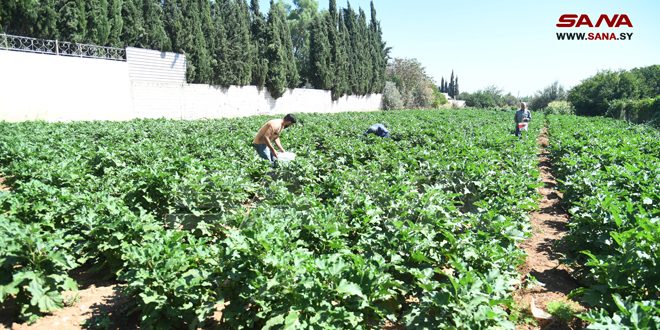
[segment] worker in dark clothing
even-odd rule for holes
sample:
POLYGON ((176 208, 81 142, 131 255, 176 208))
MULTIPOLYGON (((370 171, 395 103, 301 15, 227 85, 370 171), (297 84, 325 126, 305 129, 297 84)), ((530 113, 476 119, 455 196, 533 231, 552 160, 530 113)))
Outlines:
POLYGON ((374 134, 380 137, 387 138, 391 137, 390 136, 389 132, 383 124, 375 124, 371 126, 370 126, 368 130, 363 134, 365 135, 370 134, 374 134))

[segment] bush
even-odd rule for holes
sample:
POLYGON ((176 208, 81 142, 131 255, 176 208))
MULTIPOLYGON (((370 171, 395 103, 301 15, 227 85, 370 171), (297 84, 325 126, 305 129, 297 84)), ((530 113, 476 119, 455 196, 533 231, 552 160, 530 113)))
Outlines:
MULTIPOLYGON (((646 98, 654 98, 660 94, 660 64, 647 67, 634 69, 629 71, 606 71, 600 72, 594 76, 585 80, 581 83, 569 91, 567 99, 575 108, 576 115, 597 116, 606 115, 608 111, 618 111, 615 109, 610 109, 610 104, 618 100, 636 100, 646 98)), ((617 103, 613 107, 621 109, 629 106, 617 103)))
POLYGON ((656 123, 660 123, 660 96, 656 96, 655 98, 647 98, 635 100, 628 99, 622 100, 616 100, 610 103, 606 115, 618 119, 620 119, 636 123, 649 122, 656 123))
POLYGON ((404 105, 401 95, 395 84, 389 81, 385 83, 385 86, 383 92, 383 109, 388 110, 398 109, 402 109, 404 105))
POLYGON ((535 95, 531 99, 529 102, 529 106, 530 110, 540 110, 546 108, 551 102, 555 101, 564 100, 566 97, 566 93, 563 87, 556 81, 551 85, 547 87, 541 91, 537 91, 535 95))
POLYGON ((546 114, 574 114, 575 110, 573 106, 569 102, 565 101, 552 101, 542 110, 546 114))
POLYGON ((448 103, 448 101, 445 96, 445 95, 440 92, 438 88, 433 88, 433 100, 432 105, 434 108, 438 108, 448 103))

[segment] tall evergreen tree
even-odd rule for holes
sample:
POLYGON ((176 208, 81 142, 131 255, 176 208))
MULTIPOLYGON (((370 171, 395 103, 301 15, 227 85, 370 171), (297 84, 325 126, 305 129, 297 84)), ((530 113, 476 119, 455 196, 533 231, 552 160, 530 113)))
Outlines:
POLYGON ((165 30, 162 7, 161 8, 160 0, 143 0, 143 9, 145 35, 143 41, 143 47, 164 51, 171 51, 171 42, 165 30))
POLYGON ((123 27, 121 33, 121 39, 125 46, 144 47, 143 42, 145 34, 144 23, 144 17, 142 10, 141 0, 124 0, 122 7, 121 14, 123 21, 123 27))
POLYGON ((373 72, 371 48, 371 41, 369 35, 369 31, 366 20, 366 14, 360 7, 358 17, 358 45, 361 45, 357 49, 359 56, 359 61, 360 65, 359 67, 360 77, 358 93, 361 95, 365 95, 369 93, 372 82, 373 72))
POLYGON ((370 41, 372 64, 372 80, 369 92, 372 93, 379 93, 383 90, 385 82, 385 72, 387 65, 387 58, 385 46, 382 40, 382 33, 380 23, 377 19, 376 9, 372 0, 369 5, 371 10, 370 15, 370 35, 371 43, 370 41))
POLYGON ((242 0, 222 0, 216 2, 218 9, 217 14, 222 22, 224 37, 223 39, 226 43, 223 47, 222 53, 216 52, 215 55, 220 57, 214 58, 219 62, 219 66, 224 71, 217 74, 219 84, 224 86, 235 85, 245 85, 250 83, 251 79, 251 52, 252 46, 250 38, 250 28, 249 15, 246 3, 242 0))
POLYGON ((361 46, 358 41, 357 20, 357 16, 350 5, 349 2, 347 8, 343 9, 343 21, 346 27, 346 32, 344 35, 346 38, 345 48, 347 52, 348 67, 347 70, 348 92, 350 94, 358 94, 359 89, 360 67, 358 52, 361 46))
POLYGON ((227 42, 224 24, 223 11, 224 2, 220 1, 214 1, 212 8, 212 29, 207 37, 208 45, 210 51, 212 71, 213 72, 211 82, 216 85, 226 86, 229 85, 226 73, 228 71, 226 67, 227 63, 225 59, 227 52, 227 42))
POLYGON ((39 3, 36 1, 12 1, 4 0, 0 2, 0 24, 3 26, 0 28, 10 34, 25 36, 34 36, 35 32, 35 24, 37 20, 39 12, 39 3))
POLYGON ((456 76, 454 86, 454 97, 457 98, 460 93, 459 88, 458 80, 458 76, 456 76))
POLYGON ((324 89, 328 90, 332 89, 334 81, 334 69, 332 65, 332 51, 329 38, 329 28, 333 26, 331 23, 332 19, 330 14, 325 14, 316 17, 312 23, 311 27, 310 50, 310 72, 309 80, 313 87, 319 89, 324 89))
POLYGON ((202 3, 209 0, 191 0, 189 3, 188 10, 184 11, 184 16, 186 19, 186 23, 192 27, 192 31, 193 43, 192 47, 186 50, 188 62, 194 65, 194 70, 190 71, 189 74, 190 81, 196 83, 210 83, 212 75, 211 60, 202 26, 201 9, 203 5, 202 3))
POLYGON ((110 25, 110 29, 108 37, 108 44, 115 47, 124 47, 124 41, 120 38, 123 30, 123 23, 122 10, 123 0, 109 0, 108 7, 108 12, 110 25))
POLYGON ((55 39, 59 38, 57 27, 57 20, 58 20, 55 0, 45 0, 40 3, 37 13, 37 18, 34 35, 35 37, 49 39, 55 39))
POLYGON ((284 16, 283 11, 278 4, 271 0, 266 27, 266 41, 267 47, 266 54, 268 61, 268 73, 265 84, 273 98, 278 98, 283 95, 287 86, 287 79, 288 67, 286 62, 287 58, 283 43, 281 39, 283 32, 279 31, 285 26, 283 19, 284 16))
POLYGON ((289 26, 286 20, 286 15, 284 10, 278 2, 279 9, 277 11, 280 18, 278 21, 281 22, 280 29, 280 38, 284 52, 286 69, 287 87, 294 88, 298 86, 299 82, 299 76, 293 49, 293 45, 290 31, 289 26))
POLYGON ((108 43, 108 39, 110 32, 110 24, 108 10, 108 4, 107 0, 87 0, 85 10, 87 19, 86 20, 86 27, 87 33, 86 38, 86 42, 98 45, 105 45, 108 43))
POLYGON ((332 92, 332 99, 336 100, 342 96, 348 94, 350 90, 349 80, 349 61, 347 48, 349 44, 349 40, 347 28, 344 22, 343 16, 331 11, 330 13, 331 17, 337 17, 337 32, 330 35, 331 51, 332 49, 334 72, 334 80, 332 92))
POLYGON ((439 88, 439 89, 441 93, 445 93, 444 85, 445 85, 444 77, 441 78, 441 82, 439 88))
POLYGON ((291 35, 293 51, 294 56, 298 70, 300 79, 300 85, 303 86, 308 83, 311 75, 310 69, 310 60, 311 26, 318 13, 318 2, 315 0, 292 0, 295 7, 289 14, 287 19, 291 35))
POLYGON ((183 3, 179 0, 165 0, 163 4, 164 18, 164 28, 171 42, 172 48, 173 51, 179 53, 185 53, 185 49, 192 47, 192 38, 187 28, 185 19, 183 15, 183 3))
POLYGON ((454 96, 454 74, 453 69, 450 76, 449 86, 448 87, 448 92, 449 96, 453 98, 454 96))
POLYGON ((266 77, 268 73, 267 44, 266 22, 260 10, 258 0, 251 0, 250 5, 250 20, 251 36, 253 48, 252 69, 252 76, 251 83, 261 88, 265 85, 266 77))
POLYGON ((87 17, 85 9, 86 8, 84 0, 60 0, 57 7, 58 17, 58 29, 60 37, 64 40, 81 43, 86 41, 87 33, 87 17))

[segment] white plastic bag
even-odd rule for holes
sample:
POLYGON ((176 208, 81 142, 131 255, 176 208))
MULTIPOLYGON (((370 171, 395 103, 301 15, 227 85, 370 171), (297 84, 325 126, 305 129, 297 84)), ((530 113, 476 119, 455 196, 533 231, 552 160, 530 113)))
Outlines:
POLYGON ((292 152, 282 152, 284 153, 279 153, 277 159, 279 161, 283 161, 285 162, 294 160, 296 156, 296 154, 292 152))

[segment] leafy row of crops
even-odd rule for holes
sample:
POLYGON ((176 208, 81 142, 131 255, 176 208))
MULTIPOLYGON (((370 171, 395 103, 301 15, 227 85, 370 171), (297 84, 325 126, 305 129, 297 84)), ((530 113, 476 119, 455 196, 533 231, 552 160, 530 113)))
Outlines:
POLYGON ((551 137, 551 149, 565 203, 571 217, 569 234, 565 238, 571 259, 579 271, 575 274, 586 286, 575 293, 584 301, 595 308, 584 316, 594 328, 616 328, 657 329, 660 324, 660 208, 660 132, 652 127, 631 125, 608 119, 567 116, 549 116, 549 133, 551 137))
POLYGON ((220 325, 235 328, 380 328, 387 324, 401 324, 411 328, 432 327, 482 328, 495 325, 511 328, 516 320, 511 293, 520 277, 516 270, 525 255, 516 245, 528 231, 527 213, 536 207, 537 167, 535 139, 541 124, 531 123, 529 137, 521 140, 510 134, 512 113, 493 111, 404 111, 400 112, 323 115, 301 115, 305 123, 284 132, 283 145, 300 156, 295 161, 273 167, 257 158, 249 143, 265 117, 204 121, 137 120, 123 123, 97 122, 48 124, 42 122, 0 123, 0 169, 11 191, 0 192, 0 303, 18 305, 20 318, 30 320, 64 305, 61 293, 76 286, 72 270, 116 276, 131 303, 125 311, 138 313, 143 326, 183 327, 210 326, 214 311, 222 309, 220 325), (361 135, 369 124, 382 122, 393 132, 391 140, 361 135))

